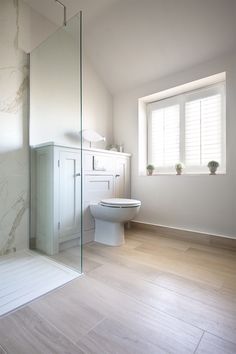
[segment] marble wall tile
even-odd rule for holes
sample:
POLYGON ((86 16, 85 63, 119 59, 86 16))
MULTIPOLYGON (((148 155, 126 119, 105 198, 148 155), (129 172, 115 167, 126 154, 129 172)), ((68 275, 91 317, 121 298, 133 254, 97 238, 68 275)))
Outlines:
POLYGON ((19 4, 17 0, 0 0, 0 255, 9 253, 27 247, 29 238, 28 231, 29 168, 28 161, 28 60, 27 55, 18 48, 18 43, 19 27, 18 22, 19 10, 19 4))

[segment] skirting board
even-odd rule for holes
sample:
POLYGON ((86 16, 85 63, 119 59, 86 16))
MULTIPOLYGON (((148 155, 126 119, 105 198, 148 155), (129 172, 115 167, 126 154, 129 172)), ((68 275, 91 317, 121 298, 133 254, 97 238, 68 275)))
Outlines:
POLYGON ((152 224, 145 223, 136 221, 131 221, 131 228, 136 229, 144 230, 148 230, 164 236, 185 241, 201 244, 222 248, 234 251, 236 251, 236 239, 220 236, 202 233, 188 230, 178 229, 170 227, 152 224))

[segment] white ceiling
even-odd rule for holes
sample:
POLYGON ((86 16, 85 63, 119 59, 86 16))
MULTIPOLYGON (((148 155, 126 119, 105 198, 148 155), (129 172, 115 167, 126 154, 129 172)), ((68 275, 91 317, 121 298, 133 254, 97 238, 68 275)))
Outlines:
MULTIPOLYGON (((112 93, 118 92, 187 68, 211 59, 224 53, 235 49, 236 41, 236 0, 76 0, 62 0, 68 8, 68 16, 71 17, 81 9, 83 10, 85 23, 84 42, 86 52, 98 73, 112 93)), ((54 0, 24 0, 31 6, 54 23, 61 24, 62 18, 62 9, 55 4, 54 0)))

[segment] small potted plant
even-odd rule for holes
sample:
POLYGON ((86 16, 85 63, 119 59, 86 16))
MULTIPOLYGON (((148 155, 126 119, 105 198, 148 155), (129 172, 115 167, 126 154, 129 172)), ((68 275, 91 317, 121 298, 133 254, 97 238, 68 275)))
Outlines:
POLYGON ((149 165, 148 164, 146 168, 147 170, 147 175, 150 176, 152 175, 155 168, 154 165, 150 164, 149 165))
POLYGON ((175 165, 176 173, 177 175, 181 175, 184 167, 183 163, 180 162, 175 165))
POLYGON ((209 161, 208 165, 207 165, 210 171, 210 175, 215 175, 218 167, 219 167, 219 163, 217 161, 211 160, 213 161, 209 161))

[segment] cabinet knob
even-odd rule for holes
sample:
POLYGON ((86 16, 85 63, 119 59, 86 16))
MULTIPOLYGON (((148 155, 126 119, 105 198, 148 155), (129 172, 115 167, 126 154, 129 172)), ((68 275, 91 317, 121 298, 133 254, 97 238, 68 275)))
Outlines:
POLYGON ((118 174, 115 175, 116 179, 117 178, 121 176, 118 174))
POLYGON ((77 173, 73 176, 78 177, 82 175, 79 173, 77 173))

